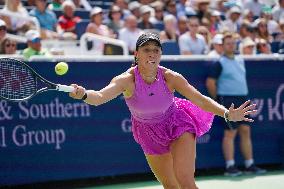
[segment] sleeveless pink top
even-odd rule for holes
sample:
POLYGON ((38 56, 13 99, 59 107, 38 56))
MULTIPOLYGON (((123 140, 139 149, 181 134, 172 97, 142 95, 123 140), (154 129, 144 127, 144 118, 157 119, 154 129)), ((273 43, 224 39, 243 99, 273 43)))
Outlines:
POLYGON ((158 67, 158 71, 156 80, 152 84, 147 84, 143 79, 139 72, 138 67, 135 67, 134 71, 135 77, 135 90, 133 96, 125 100, 134 119, 143 122, 157 122, 162 121, 165 117, 166 113, 173 104, 174 102, 174 97, 173 93, 169 91, 164 78, 161 67, 158 67))

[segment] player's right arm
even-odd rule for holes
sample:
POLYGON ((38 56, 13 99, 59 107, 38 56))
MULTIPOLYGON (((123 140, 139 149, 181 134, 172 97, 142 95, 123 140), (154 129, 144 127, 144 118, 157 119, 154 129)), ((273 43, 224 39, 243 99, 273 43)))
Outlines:
POLYGON ((70 97, 74 98, 75 99, 82 99, 86 92, 87 96, 87 97, 84 101, 89 104, 97 106, 107 102, 115 98, 121 94, 126 90, 127 90, 133 81, 133 78, 131 74, 127 72, 126 72, 113 78, 109 84, 105 87, 102 89, 98 91, 92 90, 86 90, 81 86, 75 85, 77 84, 73 84, 71 85, 75 88, 74 92, 70 93, 70 97))

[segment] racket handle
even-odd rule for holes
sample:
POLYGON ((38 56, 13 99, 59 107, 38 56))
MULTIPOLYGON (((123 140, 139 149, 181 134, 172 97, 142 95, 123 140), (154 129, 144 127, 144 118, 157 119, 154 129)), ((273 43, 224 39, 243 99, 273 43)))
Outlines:
POLYGON ((75 88, 72 86, 62 85, 58 84, 56 89, 59 91, 68 92, 73 92, 75 88))

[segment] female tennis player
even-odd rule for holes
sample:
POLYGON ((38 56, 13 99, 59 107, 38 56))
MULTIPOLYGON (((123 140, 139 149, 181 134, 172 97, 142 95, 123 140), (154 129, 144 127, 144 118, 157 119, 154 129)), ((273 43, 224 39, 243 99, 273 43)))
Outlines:
POLYGON ((246 117, 248 115, 256 112, 255 105, 250 105, 249 101, 243 103, 240 107, 236 108, 232 105, 229 110, 208 97, 204 96, 192 86, 188 82, 182 75, 159 65, 162 52, 161 44, 158 35, 151 33, 145 33, 139 37, 136 44, 135 61, 132 67, 125 72, 113 78, 109 85, 99 91, 87 90, 81 86, 73 84, 76 90, 69 95, 75 99, 82 99, 87 103, 96 106, 105 103, 123 93, 132 116, 132 129, 135 141, 140 144, 144 152, 149 165, 156 177, 165 189, 196 189, 194 174, 195 170, 196 146, 196 138, 207 132, 210 128, 215 115, 222 116, 231 121, 247 121, 252 122, 253 120, 246 117), (175 90, 189 100, 174 97, 175 90))

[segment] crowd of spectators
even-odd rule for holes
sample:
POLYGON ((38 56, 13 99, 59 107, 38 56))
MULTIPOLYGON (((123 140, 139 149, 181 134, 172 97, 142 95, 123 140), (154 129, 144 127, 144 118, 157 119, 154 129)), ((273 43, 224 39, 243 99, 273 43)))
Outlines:
POLYGON ((237 53, 249 55, 260 54, 283 53, 281 46, 284 40, 284 0, 270 1, 270 4, 261 4, 267 1, 253 0, 139 0, 135 1, 127 0, 115 0, 107 7, 92 6, 96 0, 89 1, 83 0, 28 0, 24 1, 16 0, 2 0, 0 3, 2 7, 0 11, 0 34, 1 45, 0 50, 2 54, 23 53, 20 49, 13 50, 7 50, 8 46, 17 45, 17 41, 11 39, 7 40, 4 33, 8 33, 23 36, 28 32, 36 29, 34 24, 30 20, 20 19, 18 15, 25 17, 31 16, 36 18, 40 24, 39 38, 45 40, 77 40, 81 37, 78 33, 78 23, 83 21, 88 23, 83 32, 91 33, 124 41, 131 55, 135 49, 135 43, 139 35, 144 32, 150 31, 159 33, 163 43, 174 42, 179 49, 179 54, 184 55, 206 55, 215 56, 222 53, 222 34, 229 32, 233 33, 238 45, 237 53), (86 17, 75 13, 79 11, 83 11, 88 13, 86 17))

